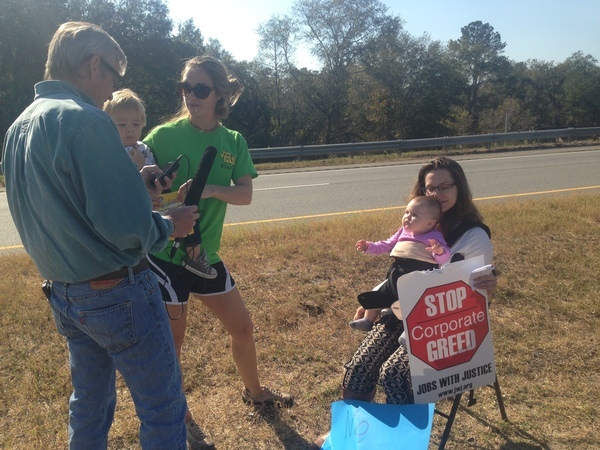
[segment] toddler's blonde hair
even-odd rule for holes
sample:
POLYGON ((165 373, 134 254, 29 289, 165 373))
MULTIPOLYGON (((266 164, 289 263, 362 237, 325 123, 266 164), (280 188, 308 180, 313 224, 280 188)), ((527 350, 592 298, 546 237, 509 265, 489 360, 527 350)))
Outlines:
POLYGON ((113 117, 113 114, 119 111, 130 110, 136 111, 140 114, 141 122, 144 127, 146 124, 146 118, 145 107, 139 96, 133 91, 131 89, 125 88, 113 93, 112 100, 108 100, 104 105, 104 110, 109 116, 113 117))

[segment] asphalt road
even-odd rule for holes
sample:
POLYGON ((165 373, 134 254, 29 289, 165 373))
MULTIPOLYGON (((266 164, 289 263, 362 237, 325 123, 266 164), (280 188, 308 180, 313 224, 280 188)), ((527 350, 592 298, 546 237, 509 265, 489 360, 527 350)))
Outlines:
MULTIPOLYGON (((229 227, 241 223, 288 220, 321 217, 333 214, 344 214, 374 209, 398 207, 404 204, 419 168, 425 160, 407 163, 350 167, 346 166, 323 169, 306 170, 274 171, 261 173, 254 181, 254 196, 251 206, 229 206, 226 223, 229 227)), ((544 151, 532 151, 457 158, 465 171, 476 201, 501 201, 511 198, 526 199, 541 196, 559 195, 571 192, 600 193, 600 147, 581 148, 544 151)), ((0 194, 0 253, 22 250, 21 243, 8 210, 6 194, 3 190, 0 194)))
MULTIPOLYGON (((363 166, 359 167, 342 167, 324 170, 296 171, 284 173, 262 173, 254 181, 254 195, 251 206, 229 206, 226 224, 238 223, 338 213, 403 206, 418 172, 425 159, 411 163, 363 166)), ((529 197, 543 195, 553 195, 565 190, 594 187, 595 192, 600 192, 600 147, 554 151, 517 152, 484 156, 457 158, 465 171, 475 198, 497 201, 515 196, 529 197)))

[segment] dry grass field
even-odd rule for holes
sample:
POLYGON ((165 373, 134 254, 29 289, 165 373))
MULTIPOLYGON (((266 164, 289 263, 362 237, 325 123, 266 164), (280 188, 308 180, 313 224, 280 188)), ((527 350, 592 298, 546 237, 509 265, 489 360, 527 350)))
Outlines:
MULTIPOLYGON (((346 326, 357 306, 356 294, 372 287, 382 277, 389 263, 387 257, 365 256, 353 249, 357 238, 375 240, 388 237, 398 225, 400 210, 382 213, 368 213, 332 219, 270 225, 225 227, 222 257, 234 275, 254 320, 260 370, 264 384, 293 392, 297 398, 295 407, 278 411, 257 411, 241 403, 241 382, 232 361, 227 334, 199 301, 192 301, 188 335, 184 350, 187 399, 199 423, 212 435, 218 449, 302 450, 330 425, 330 403, 339 399, 342 367, 363 336, 346 326)), ((600 448, 600 413, 598 405, 600 386, 600 310, 598 274, 600 267, 600 194, 480 205, 493 234, 496 265, 500 273, 499 286, 492 303, 492 323, 497 367, 509 421, 502 421, 492 388, 477 389, 477 404, 469 408, 463 400, 446 449, 561 450, 600 448)), ((66 449, 70 380, 66 344, 56 331, 40 287, 41 278, 26 255, 0 257, 0 346, 0 449, 66 449)), ((138 449, 137 432, 139 426, 127 388, 119 379, 119 400, 110 438, 110 450, 138 449)), ((446 421, 436 415, 430 447, 436 449, 446 421)), ((450 401, 439 402, 439 409, 449 411, 450 401)))

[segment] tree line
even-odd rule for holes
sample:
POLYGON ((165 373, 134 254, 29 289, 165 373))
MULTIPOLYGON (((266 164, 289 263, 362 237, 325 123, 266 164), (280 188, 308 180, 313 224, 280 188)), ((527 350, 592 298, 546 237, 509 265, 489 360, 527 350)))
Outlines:
POLYGON ((222 60, 246 88, 225 125, 241 132, 247 139, 251 148, 425 138, 444 136, 575 127, 600 126, 600 66, 593 56, 576 52, 560 63, 532 59, 525 62, 510 61, 504 54, 506 45, 491 24, 474 21, 457 30, 457 38, 446 43, 433 40, 427 35, 413 36, 404 30, 401 17, 388 13, 387 7, 378 0, 296 0, 288 14, 274 16, 258 26, 259 52, 253 61, 238 61, 215 39, 206 40, 191 19, 176 24, 169 17, 168 4, 162 0, 0 0, 0 131, 3 135, 12 122, 33 99, 33 85, 42 79, 48 44, 59 24, 75 19, 99 24, 119 42, 129 59, 125 83, 143 98, 147 108, 148 130, 176 111, 179 99, 175 88, 185 59, 201 54, 210 54, 222 60), (299 48, 308 49, 320 66, 318 70, 300 67, 296 61, 299 48))

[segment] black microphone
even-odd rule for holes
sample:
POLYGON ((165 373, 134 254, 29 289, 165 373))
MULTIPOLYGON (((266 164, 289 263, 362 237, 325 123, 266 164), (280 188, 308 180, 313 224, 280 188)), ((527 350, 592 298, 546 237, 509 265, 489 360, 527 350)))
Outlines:
MULTIPOLYGON (((196 205, 200 202, 202 193, 207 183, 208 177, 217 154, 217 149, 212 146, 208 146, 205 150, 203 156, 184 200, 185 206, 196 205)), ((201 238, 199 231, 199 223, 197 221, 192 234, 188 236, 193 239, 186 239, 186 245, 193 246, 200 244, 201 238)), ((172 259, 184 238, 177 238, 173 244, 170 257, 172 259)))
POLYGON ((201 195, 206 184, 211 169, 217 154, 217 149, 212 146, 208 146, 205 151, 192 182, 184 201, 184 205, 198 205, 201 198, 201 195))

